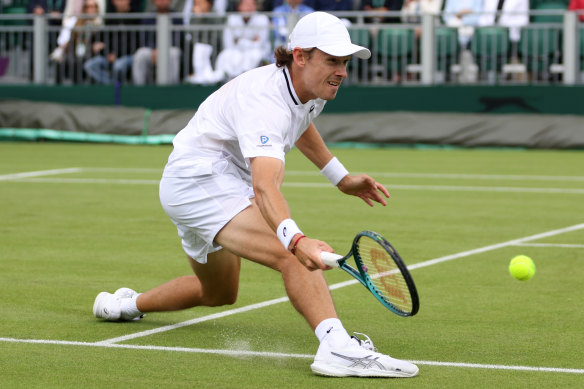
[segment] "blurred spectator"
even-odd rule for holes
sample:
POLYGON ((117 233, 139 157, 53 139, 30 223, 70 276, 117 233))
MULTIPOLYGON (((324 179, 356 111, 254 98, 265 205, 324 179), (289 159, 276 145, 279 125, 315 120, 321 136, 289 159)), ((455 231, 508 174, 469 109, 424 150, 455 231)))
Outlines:
POLYGON ((213 70, 211 56, 216 52, 220 50, 221 32, 211 27, 220 23, 223 27, 224 19, 213 12, 213 6, 214 2, 211 0, 194 0, 192 4, 192 10, 186 22, 191 25, 196 25, 203 28, 202 30, 196 30, 187 34, 187 44, 184 50, 189 50, 187 54, 191 57, 190 50, 192 46, 192 61, 190 61, 191 68, 189 72, 190 76, 186 80, 187 82, 201 84, 213 84, 218 82, 223 77, 213 70), (198 16, 193 18, 192 15, 198 16))
POLYGON ((62 15, 64 11, 66 2, 65 0, 30 0, 28 6, 28 12, 36 15, 40 15, 47 14, 56 18, 49 19, 49 25, 57 25, 61 24, 62 20, 62 15))
MULTIPOLYGON (((128 72, 132 66, 132 54, 135 49, 129 45, 137 40, 137 35, 136 31, 124 31, 117 30, 113 31, 106 31, 107 38, 103 40, 110 46, 106 47, 104 42, 99 42, 98 51, 97 55, 86 61, 84 65, 84 69, 89 76, 98 83, 109 84, 126 81, 128 72)), ((108 18, 105 22, 105 26, 112 26, 120 28, 139 24, 140 19, 130 18, 108 18)), ((132 12, 131 7, 131 0, 112 0, 113 7, 112 14, 118 13, 124 14, 132 12)))
MULTIPOLYGON (((379 12, 387 12, 400 11, 403 4, 403 0, 363 0, 362 5, 362 9, 366 11, 379 12)), ((399 23, 400 21, 399 17, 375 17, 365 19, 370 23, 399 23)))
POLYGON ((474 27, 479 24, 480 13, 482 12, 482 0, 446 0, 443 15, 445 24, 450 27, 458 27, 458 35, 460 44, 462 48, 466 48, 474 32, 474 27))
MULTIPOLYGON (((145 8, 146 4, 145 5, 143 0, 130 0, 130 13, 137 12, 135 13, 140 13, 145 12, 145 8)), ((106 9, 106 13, 112 13, 116 12, 116 8, 114 4, 114 0, 106 0, 107 4, 106 9)))
MULTIPOLYGON (((64 7, 62 22, 62 28, 57 38, 57 47, 50 55, 51 59, 59 61, 59 57, 62 61, 63 52, 62 47, 66 46, 71 38, 71 32, 76 23, 80 14, 82 14, 85 0, 66 0, 65 9, 64 7)), ((96 0, 96 3, 99 10, 99 18, 96 19, 96 23, 102 24, 101 16, 105 13, 105 0, 96 0)))
MULTIPOLYGON (((220 15, 224 15, 226 12, 234 10, 231 7, 231 0, 211 0, 211 9, 208 11, 220 15)), ((184 4, 182 8, 183 10, 183 14, 186 18, 193 11, 194 5, 195 0, 183 0, 184 4)), ((185 19, 185 24, 189 23, 185 19)))
POLYGON ((312 6, 305 2, 305 4, 310 5, 316 11, 328 11, 332 12, 337 11, 349 11, 353 10, 353 0, 315 0, 312 6))
POLYGON ((276 7, 272 10, 276 14, 273 19, 274 31, 274 43, 275 47, 282 45, 286 45, 287 43, 289 32, 294 27, 288 24, 295 24, 296 21, 305 14, 314 12, 313 8, 304 4, 303 5, 303 0, 288 0, 285 4, 276 7), (289 17, 293 14, 293 18, 289 17))
MULTIPOLYGON (((262 10, 265 12, 273 12, 275 8, 280 6, 286 3, 286 1, 284 0, 264 0, 262 3, 262 10)), ((317 0, 304 0, 303 3, 304 5, 309 7, 313 9, 315 9, 315 4, 317 0)))
MULTIPOLYGON (((338 11, 351 11, 354 9, 353 4, 353 0, 304 0, 303 4, 312 8, 316 11, 327 11, 331 12, 338 11)), ((264 0, 262 9, 266 12, 271 12, 275 8, 284 4, 284 0, 264 0)))
MULTIPOLYGON (((584 11, 584 0, 570 0, 568 7, 569 10, 574 11, 584 11)), ((584 23, 584 13, 580 13, 582 14, 579 14, 579 20, 584 23)))
POLYGON ((442 9, 443 4, 443 0, 405 0, 402 7, 401 12, 401 18, 402 22, 407 23, 413 23, 411 24, 421 23, 421 15, 424 14, 439 15, 442 9))
POLYGON ((51 55, 51 59, 58 64, 57 81, 61 81, 62 75, 71 76, 73 83, 78 83, 82 82, 81 73, 80 68, 85 61, 99 51, 101 43, 98 38, 98 32, 90 27, 102 26, 102 20, 100 16, 99 7, 97 0, 85 0, 84 4, 79 12, 80 17, 72 17, 75 22, 71 29, 71 38, 57 48, 51 55))
MULTIPOLYGON (((63 26, 65 26, 68 19, 77 17, 78 15, 82 14, 82 10, 84 5, 84 0, 66 0, 65 7, 63 13, 63 26)), ((101 18, 106 12, 106 0, 96 0, 96 3, 99 9, 99 15, 100 23, 102 22, 101 18)))
MULTIPOLYGON (((421 20, 422 14, 439 15, 443 5, 443 0, 405 0, 401 12, 401 19, 403 23, 420 24, 421 20)), ((415 34, 418 39, 421 35, 421 27, 417 26, 415 29, 415 34)))
MULTIPOLYGON (((208 25, 210 26, 222 24, 224 23, 224 17, 220 17, 218 13, 213 11, 214 0, 193 0, 191 3, 191 8, 188 15, 183 15, 183 21, 185 25, 202 26, 208 25)), ((187 33, 186 39, 189 41, 208 44, 216 47, 220 41, 220 32, 215 29, 201 29, 187 33)))
POLYGON ((271 58, 270 27, 270 22, 268 17, 262 14, 256 13, 257 9, 256 0, 240 0, 237 8, 238 12, 249 15, 230 15, 227 20, 227 24, 223 36, 223 49, 217 58, 216 69, 229 79, 233 78, 242 73, 258 66, 264 61, 268 62, 271 58))
POLYGON ((478 67, 475 62, 472 54, 468 48, 469 43, 474 34, 474 28, 478 25, 482 10, 482 0, 446 0, 443 15, 444 21, 447 26, 458 29, 458 39, 461 50, 460 51, 458 70, 458 81, 462 83, 473 83, 477 81, 478 77, 478 67))
MULTIPOLYGON (((153 72, 157 62, 156 35, 156 31, 149 30, 144 32, 144 47, 140 47, 133 56, 132 65, 132 78, 135 85, 144 85, 149 79, 153 79, 153 72)), ((171 37, 170 58, 169 57, 170 71, 169 79, 170 83, 178 83, 180 74, 181 42, 181 36, 180 32, 174 32, 171 37)), ((166 14, 175 12, 170 6, 171 0, 152 0, 156 8, 156 14, 166 14)), ((156 18, 148 18, 142 20, 142 25, 149 26, 156 26, 156 18)), ((182 24, 181 19, 173 18, 171 24, 182 24)))
MULTIPOLYGON (((181 10, 189 0, 171 0, 170 4, 170 8, 173 10, 181 10)), ((156 12, 156 8, 155 4, 151 1, 147 1, 145 7, 145 12, 150 13, 156 12)), ((192 0, 191 1, 190 9, 191 7, 192 9, 192 0)), ((176 11, 171 11, 174 12, 176 11)))
POLYGON ((512 42, 518 42, 520 39, 521 27, 526 26, 529 22, 529 0, 483 0, 483 12, 479 19, 479 25, 486 26, 498 25, 500 26, 509 27, 509 37, 512 42))

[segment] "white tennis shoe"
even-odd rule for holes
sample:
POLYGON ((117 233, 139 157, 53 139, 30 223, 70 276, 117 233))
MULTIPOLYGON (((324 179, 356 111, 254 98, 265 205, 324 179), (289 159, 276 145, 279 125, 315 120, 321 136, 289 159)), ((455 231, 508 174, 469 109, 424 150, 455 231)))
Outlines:
POLYGON ((117 289, 113 294, 106 292, 102 292, 98 294, 94 302, 93 311, 95 317, 103 319, 107 321, 122 321, 139 320, 143 318, 144 314, 134 315, 130 315, 122 310, 122 304, 124 299, 130 299, 139 294, 139 293, 129 288, 124 288, 117 289))
POLYGON ((345 346, 338 348, 332 348, 326 340, 321 342, 313 363, 311 366, 312 371, 318 375, 337 377, 345 377, 349 376, 364 377, 413 377, 417 375, 419 370, 417 366, 413 364, 402 360, 391 358, 390 356, 377 352, 370 339, 366 335, 357 333, 356 334, 363 335, 368 339, 362 340, 353 336, 345 346))
POLYGON ((96 318, 100 318, 109 321, 116 321, 120 319, 121 313, 121 298, 110 293, 106 292, 102 292, 97 295, 93 307, 93 313, 96 318))

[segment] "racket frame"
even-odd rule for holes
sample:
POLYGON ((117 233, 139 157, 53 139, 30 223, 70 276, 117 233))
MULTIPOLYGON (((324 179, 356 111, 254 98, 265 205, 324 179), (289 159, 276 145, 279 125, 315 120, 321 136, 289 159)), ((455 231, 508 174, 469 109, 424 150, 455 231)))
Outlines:
POLYGON ((339 267, 351 275, 370 291, 377 300, 388 309, 399 316, 406 317, 415 315, 419 309, 419 299, 415 285, 407 267, 400 256, 395 249, 384 237, 377 233, 372 231, 362 231, 354 238, 351 249, 347 255, 343 256, 332 253, 322 252, 321 257, 324 263, 332 267, 339 267), (361 237, 367 237, 374 240, 389 254, 405 280, 412 305, 411 312, 402 310, 385 298, 373 282, 361 259, 359 251, 359 241, 361 237), (354 258, 357 269, 348 264, 347 261, 350 257, 354 258))

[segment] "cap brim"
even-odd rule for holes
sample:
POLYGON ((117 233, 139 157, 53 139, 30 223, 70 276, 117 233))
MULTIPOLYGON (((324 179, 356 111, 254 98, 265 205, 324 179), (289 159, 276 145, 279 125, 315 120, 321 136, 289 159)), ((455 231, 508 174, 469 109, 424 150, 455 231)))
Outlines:
POLYGON ((370 50, 364 47, 358 45, 352 44, 338 44, 334 45, 318 46, 317 48, 326 53, 333 56, 342 57, 350 55, 354 55, 361 59, 368 59, 372 56, 370 50))

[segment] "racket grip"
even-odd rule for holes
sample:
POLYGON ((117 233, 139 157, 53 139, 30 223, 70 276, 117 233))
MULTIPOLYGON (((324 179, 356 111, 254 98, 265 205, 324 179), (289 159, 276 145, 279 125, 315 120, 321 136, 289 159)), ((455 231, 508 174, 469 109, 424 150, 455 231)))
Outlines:
POLYGON ((324 263, 328 266, 333 267, 340 267, 338 260, 342 259, 343 257, 344 256, 333 253, 323 251, 322 253, 321 251, 321 258, 324 263))

